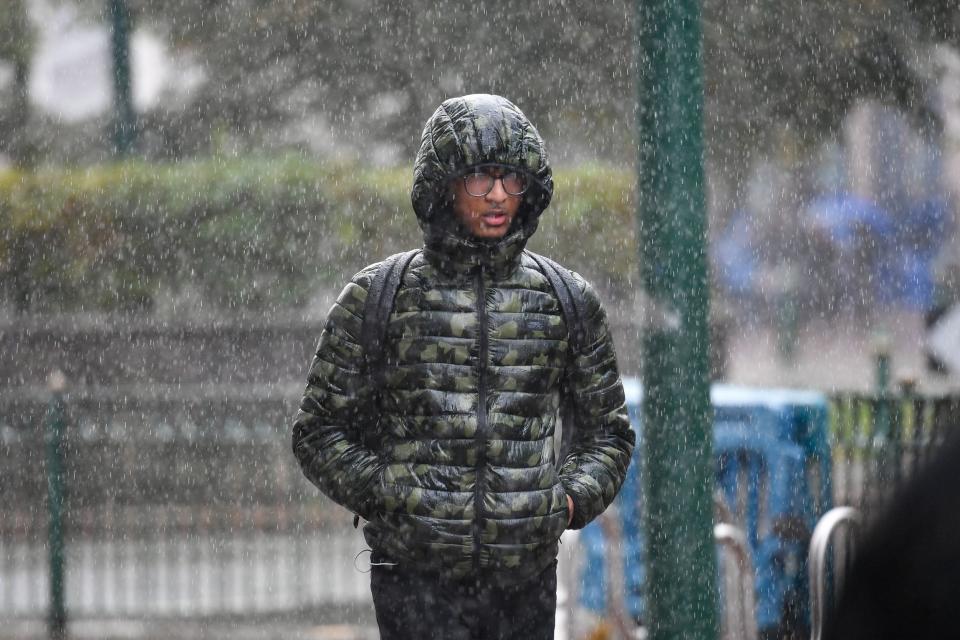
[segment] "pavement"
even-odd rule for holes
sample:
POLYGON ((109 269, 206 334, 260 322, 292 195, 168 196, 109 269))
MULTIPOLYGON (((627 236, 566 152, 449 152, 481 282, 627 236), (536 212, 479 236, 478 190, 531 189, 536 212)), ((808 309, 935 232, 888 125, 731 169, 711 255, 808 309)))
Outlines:
MULTIPOLYGON (((349 623, 315 624, 296 616, 292 619, 180 620, 109 620, 86 619, 69 623, 67 636, 69 640, 167 640, 173 639, 208 640, 375 640, 379 637, 374 620, 366 620, 349 623)), ((6 623, 0 633, 1 640, 44 640, 49 638, 46 626, 41 620, 6 623)))

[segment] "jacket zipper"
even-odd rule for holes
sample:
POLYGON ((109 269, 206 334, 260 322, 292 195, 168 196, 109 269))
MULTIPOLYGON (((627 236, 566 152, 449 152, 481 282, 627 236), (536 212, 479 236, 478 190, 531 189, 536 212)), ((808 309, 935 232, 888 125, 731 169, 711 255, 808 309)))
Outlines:
POLYGON ((476 459, 476 473, 474 499, 474 568, 479 572, 480 564, 480 552, 482 528, 481 524, 482 510, 482 490, 483 470, 486 460, 486 429, 487 425, 486 390, 486 376, 488 352, 488 334, 485 301, 486 296, 483 275, 482 265, 477 272, 476 286, 477 306, 479 326, 478 387, 478 402, 477 431, 475 435, 476 459))

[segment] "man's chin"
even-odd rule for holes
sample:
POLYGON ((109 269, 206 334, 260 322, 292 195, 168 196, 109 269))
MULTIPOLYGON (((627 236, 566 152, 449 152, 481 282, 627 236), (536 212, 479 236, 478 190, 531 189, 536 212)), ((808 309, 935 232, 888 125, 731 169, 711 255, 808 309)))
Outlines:
POLYGON ((478 239, 489 240, 497 240, 502 238, 506 235, 510 225, 505 224, 493 227, 486 226, 478 232, 476 236, 478 239))

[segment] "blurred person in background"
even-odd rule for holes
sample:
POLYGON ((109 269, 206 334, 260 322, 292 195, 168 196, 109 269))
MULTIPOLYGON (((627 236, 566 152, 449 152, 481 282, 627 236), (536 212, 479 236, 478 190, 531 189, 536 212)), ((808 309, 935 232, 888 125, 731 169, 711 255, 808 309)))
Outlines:
POLYGON ((605 313, 592 287, 576 274, 565 272, 585 306, 578 350, 558 295, 542 265, 524 250, 553 194, 552 174, 540 135, 516 105, 497 95, 470 95, 445 101, 426 123, 415 164, 412 203, 425 243, 403 272, 387 324, 384 357, 379 394, 365 366, 361 334, 366 301, 380 264, 371 265, 353 277, 331 309, 309 372, 306 390, 293 429, 293 448, 306 476, 333 500, 367 520, 363 534, 371 549, 371 589, 382 638, 553 638, 556 601, 556 555, 563 530, 583 527, 610 504, 624 480, 634 442, 605 313), (572 401, 575 428, 558 461, 553 446, 559 406, 572 401))
POLYGON ((960 637, 960 628, 957 624, 957 604, 960 600, 960 485, 957 478, 957 469, 960 464, 960 439, 953 433, 952 438, 903 490, 865 536, 842 587, 836 610, 828 618, 824 640, 928 640, 960 637))
POLYGON ((743 204, 732 212, 728 221, 723 226, 712 248, 712 257, 716 275, 722 292, 735 302, 740 322, 747 323, 757 322, 766 323, 776 322, 781 301, 784 297, 797 295, 799 262, 797 235, 799 231, 795 225, 794 177, 771 161, 758 163, 748 181, 743 204))

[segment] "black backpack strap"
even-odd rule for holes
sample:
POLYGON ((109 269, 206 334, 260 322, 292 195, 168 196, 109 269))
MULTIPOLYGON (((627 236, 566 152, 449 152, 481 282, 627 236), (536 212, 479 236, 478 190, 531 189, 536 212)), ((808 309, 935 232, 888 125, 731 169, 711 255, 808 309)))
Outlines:
POLYGON ((363 351, 364 367, 367 374, 375 377, 375 386, 378 390, 382 379, 378 374, 382 372, 385 353, 383 347, 385 340, 388 320, 393 308, 396 295, 404 273, 412 260, 421 251, 418 249, 393 255, 384 260, 378 268, 368 292, 364 307, 364 314, 360 335, 360 345, 363 351))
MULTIPOLYGON (((585 325, 586 321, 585 300, 582 291, 570 271, 549 258, 526 250, 527 255, 536 262, 549 281, 558 298, 568 329, 571 352, 577 355, 586 345, 585 325)), ((556 453, 556 465, 560 467, 571 449, 576 421, 575 399, 564 391, 561 402, 560 413, 562 427, 560 448, 556 453)))
MULTIPOLYGON (((365 426, 375 419, 375 408, 379 403, 379 397, 382 388, 385 353, 384 347, 388 322, 403 275, 411 261, 421 251, 418 249, 393 255, 384 260, 378 268, 367 294, 360 334, 360 344, 363 356, 363 372, 370 380, 374 395, 374 401, 361 408, 364 414, 359 423, 365 426)), ((368 444, 368 428, 361 431, 361 442, 368 444)), ((355 514, 353 521, 354 529, 358 526, 360 516, 355 514)))
POLYGON ((547 278, 559 299, 561 309, 567 324, 572 349, 576 354, 586 346, 586 336, 585 327, 586 319, 585 302, 583 294, 571 271, 560 265, 551 259, 530 251, 526 251, 527 255, 536 262, 547 278))

